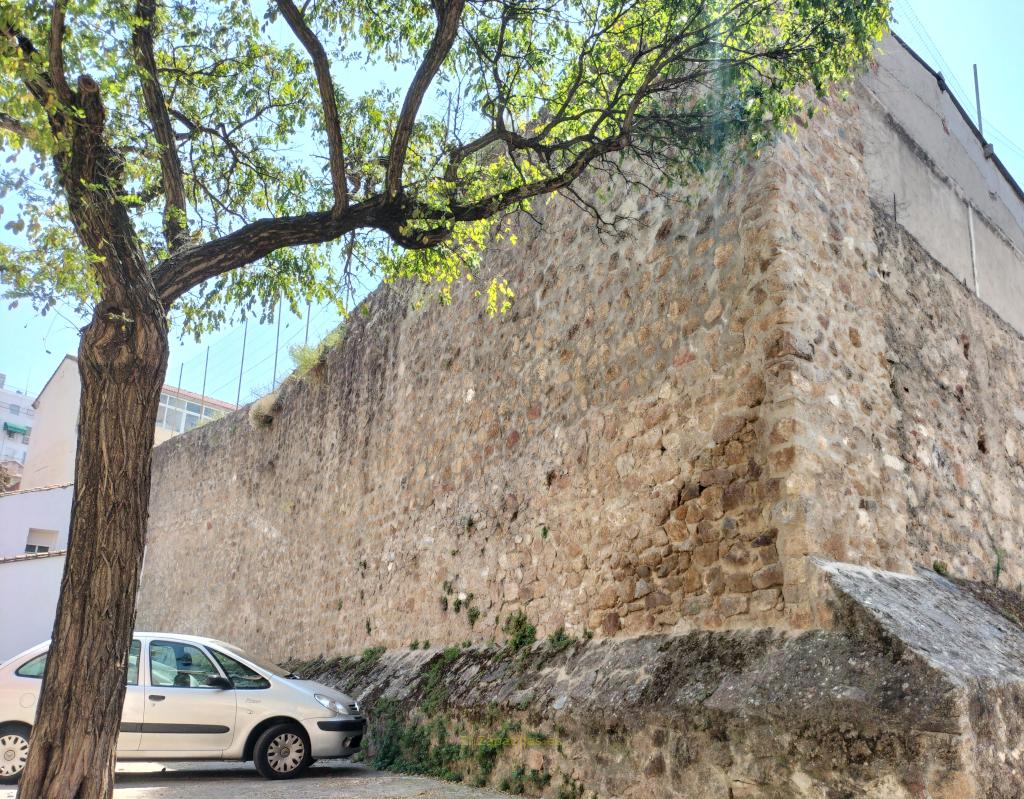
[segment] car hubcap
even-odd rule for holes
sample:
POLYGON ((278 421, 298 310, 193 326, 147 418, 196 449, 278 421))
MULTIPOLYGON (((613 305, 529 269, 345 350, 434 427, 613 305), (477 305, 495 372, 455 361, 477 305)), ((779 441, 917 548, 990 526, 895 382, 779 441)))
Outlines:
POLYGON ((27 760, 29 747, 28 740, 20 735, 14 734, 0 737, 0 776, 12 776, 21 772, 27 760))
POLYGON ((287 773, 294 770, 303 760, 305 753, 305 745, 301 738, 293 733, 283 733, 273 739, 267 750, 267 759, 272 769, 279 773, 287 773))

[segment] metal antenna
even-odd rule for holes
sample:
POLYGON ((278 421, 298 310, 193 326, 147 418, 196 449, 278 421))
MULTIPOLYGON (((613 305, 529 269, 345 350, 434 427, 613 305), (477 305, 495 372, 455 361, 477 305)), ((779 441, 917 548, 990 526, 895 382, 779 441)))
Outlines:
POLYGON ((978 67, 977 63, 974 67, 974 100, 978 107, 978 132, 981 133, 981 137, 985 139, 985 128, 984 124, 981 120, 981 85, 978 81, 978 67))
POLYGON ((977 63, 974 66, 974 75, 977 111, 977 120, 978 128, 982 143, 984 157, 987 159, 994 157, 994 146, 985 140, 983 128, 983 122, 981 110, 980 90, 980 86, 977 63))
POLYGON ((277 326, 277 332, 275 342, 274 362, 273 369, 272 385, 271 390, 276 389, 276 377, 278 358, 280 336, 281 318, 281 312, 283 300, 283 293, 279 295, 277 326))
POLYGON ((240 361, 238 388, 236 396, 236 409, 239 407, 244 365, 245 350, 247 337, 247 331, 248 319, 246 316, 243 337, 243 342, 240 361))
POLYGON ((208 365, 209 361, 210 348, 208 344, 206 349, 206 353, 202 385, 202 397, 200 405, 200 420, 204 419, 205 399, 205 393, 206 389, 208 365))
POLYGON ((976 98, 977 121, 980 134, 984 140, 983 123, 981 110, 980 89, 979 76, 978 69, 978 65, 974 63, 973 68, 976 98))

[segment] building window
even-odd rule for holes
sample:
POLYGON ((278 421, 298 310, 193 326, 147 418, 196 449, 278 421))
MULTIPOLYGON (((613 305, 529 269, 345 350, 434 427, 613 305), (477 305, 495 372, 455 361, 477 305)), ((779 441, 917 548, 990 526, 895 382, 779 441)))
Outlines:
POLYGON ((20 405, 10 404, 9 407, 9 411, 12 416, 16 416, 20 415, 20 405))
POLYGON ((224 411, 219 408, 209 406, 196 401, 161 393, 157 419, 157 426, 177 433, 185 432, 196 427, 202 419, 214 419, 224 415, 224 411))
POLYGON ((3 429, 8 439, 17 440, 27 436, 30 431, 30 428, 10 422, 3 422, 3 429))
POLYGON ((56 530, 48 530, 44 529, 30 528, 26 543, 25 550, 26 553, 41 553, 48 552, 55 547, 57 543, 58 533, 56 530))
POLYGON ((30 439, 31 427, 26 432, 22 434, 22 442, 26 445, 30 443, 30 439))

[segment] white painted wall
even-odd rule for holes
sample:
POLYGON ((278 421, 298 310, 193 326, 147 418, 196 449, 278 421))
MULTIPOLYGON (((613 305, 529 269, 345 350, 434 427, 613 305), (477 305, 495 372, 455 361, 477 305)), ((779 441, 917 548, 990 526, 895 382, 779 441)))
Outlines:
POLYGON ((888 212, 938 261, 1019 332, 1024 334, 1024 201, 991 158, 986 157, 982 142, 937 80, 897 41, 891 37, 884 40, 874 68, 859 80, 875 103, 864 109, 865 139, 865 163, 872 199, 888 212), (900 135, 900 128, 912 141, 900 135))
POLYGON ((54 549, 65 549, 67 546, 73 487, 66 485, 44 489, 24 490, 0 495, 0 559, 24 554, 30 529, 51 530, 58 531, 54 549))
POLYGON ((0 560, 0 662, 50 638, 55 615, 62 575, 65 563, 65 555, 61 553, 54 555, 47 554, 23 557, 15 560, 0 560))
POLYGON ((1024 204, 1012 186, 999 171, 994 161, 986 157, 982 145, 970 124, 965 120, 948 92, 942 90, 935 77, 922 66, 908 49, 891 36, 882 42, 876 68, 861 79, 885 109, 969 201, 1010 239, 1018 249, 1024 249, 1024 204))
POLYGON ((22 476, 21 489, 29 489, 71 483, 74 478, 74 465, 77 437, 77 426, 81 388, 77 360, 67 355, 52 376, 37 399, 35 423, 22 476))

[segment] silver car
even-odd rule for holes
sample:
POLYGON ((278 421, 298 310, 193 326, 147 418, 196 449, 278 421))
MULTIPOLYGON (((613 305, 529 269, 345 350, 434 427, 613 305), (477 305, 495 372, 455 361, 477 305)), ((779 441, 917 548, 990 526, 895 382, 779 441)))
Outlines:
MULTIPOLYGON (((274 665, 258 660, 232 645, 212 639, 185 635, 137 632, 130 646, 127 685, 117 750, 118 760, 216 760, 253 761, 260 774, 270 780, 296 777, 316 759, 350 757, 360 749, 367 722, 356 702, 345 694, 313 681, 301 680, 274 665)), ((49 647, 48 641, 0 664, 0 783, 17 782, 27 760, 31 727, 34 721, 49 647)))

